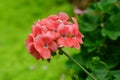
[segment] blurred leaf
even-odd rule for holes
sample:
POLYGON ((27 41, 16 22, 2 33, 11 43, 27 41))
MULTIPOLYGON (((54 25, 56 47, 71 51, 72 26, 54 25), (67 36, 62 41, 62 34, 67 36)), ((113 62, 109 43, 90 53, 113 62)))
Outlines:
POLYGON ((117 2, 119 0, 101 0, 101 2, 104 6, 105 5, 111 4, 117 2))
POLYGON ((116 13, 118 14, 114 14, 110 16, 109 21, 105 23, 104 27, 101 32, 103 36, 107 36, 113 40, 116 40, 120 35, 120 13, 116 13))
POLYGON ((116 78, 113 80, 120 80, 120 70, 116 71, 111 71, 111 74, 116 78))
POLYGON ((98 16, 97 15, 89 14, 85 14, 81 16, 79 21, 80 27, 81 30, 87 32, 89 32, 95 30, 97 28, 98 24, 97 21, 98 23, 98 16))
POLYGON ((88 33, 84 34, 85 38, 83 39, 84 43, 83 45, 87 48, 88 52, 91 52, 101 47, 102 46, 105 39, 105 38, 102 37, 100 33, 102 31, 100 29, 96 29, 96 30, 91 32, 87 34, 88 33))
MULTIPOLYGON (((104 70, 96 70, 92 73, 95 77, 96 78, 98 79, 96 80, 110 80, 108 79, 107 78, 108 71, 104 70)), ((88 76, 86 80, 94 80, 92 79, 88 76)))
POLYGON ((110 28, 110 30, 119 31, 120 33, 120 12, 112 15, 111 15, 109 19, 110 19, 111 23, 111 24, 114 26, 110 28))
POLYGON ((115 67, 119 62, 117 57, 116 56, 112 57, 110 55, 110 57, 105 60, 107 61, 105 61, 108 66, 110 69, 115 67))
POLYGON ((111 29, 111 31, 103 28, 101 32, 102 35, 104 36, 108 36, 110 39, 115 40, 120 36, 120 32, 112 31, 111 29))
POLYGON ((92 36, 91 38, 87 38, 83 41, 86 41, 84 42, 84 46, 86 46, 88 50, 88 52, 91 52, 95 50, 101 46, 103 42, 104 38, 103 40, 98 39, 100 40, 96 40, 92 39, 92 36))
POLYGON ((93 71, 98 70, 107 70, 108 68, 107 64, 104 62, 99 60, 101 59, 97 56, 93 57, 91 57, 93 58, 86 63, 86 67, 93 71))
POLYGON ((97 8, 102 11, 108 13, 113 7, 115 2, 116 4, 117 0, 101 0, 101 1, 97 3, 97 8))

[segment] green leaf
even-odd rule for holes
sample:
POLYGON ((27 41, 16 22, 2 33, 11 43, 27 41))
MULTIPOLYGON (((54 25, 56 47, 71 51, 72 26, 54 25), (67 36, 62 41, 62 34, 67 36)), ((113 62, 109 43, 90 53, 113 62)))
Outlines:
POLYGON ((118 70, 114 71, 111 71, 111 74, 116 78, 113 80, 120 80, 120 70, 116 71, 118 70))
MULTIPOLYGON (((102 12, 105 13, 106 12, 107 14, 109 10, 110 11, 114 6, 114 2, 115 3, 118 1, 116 0, 100 0, 102 1, 98 1, 98 2, 93 4, 92 6, 93 10, 97 10, 97 12, 102 13, 102 12)), ((90 5, 90 9, 87 10, 91 10, 91 6, 90 5)))
POLYGON ((117 45, 107 44, 112 46, 108 46, 106 50, 105 58, 101 59, 106 63, 107 63, 107 64, 109 68, 110 69, 115 68, 118 64, 119 66, 120 61, 119 56, 120 58, 120 51, 119 47, 115 46, 117 45), (109 54, 109 55, 108 56, 108 54, 109 54))
POLYGON ((97 15, 89 14, 85 14, 81 16, 79 21, 80 27, 80 29, 86 32, 88 32, 92 31, 96 29, 98 25, 98 16, 97 15))
POLYGON ((94 51, 99 48, 101 47, 99 46, 102 46, 105 39, 105 37, 104 39, 101 35, 101 29, 96 29, 96 30, 91 32, 87 34, 84 34, 85 38, 83 39, 84 43, 83 45, 86 47, 87 47, 88 52, 90 52, 94 51))
POLYGON ((114 14, 110 16, 109 20, 110 20, 113 27, 110 27, 112 28, 108 27, 109 28, 111 29, 109 30, 119 31, 120 33, 120 12, 115 14, 114 14))
POLYGON ((114 3, 118 1, 119 0, 103 0, 100 2, 104 5, 106 5, 114 3))
MULTIPOLYGON (((108 71, 106 70, 96 70, 93 72, 92 73, 95 77, 96 78, 98 79, 96 80, 110 80, 106 78, 108 77, 106 77, 108 73, 108 71)), ((92 79, 88 76, 86 80, 94 80, 92 79)))
POLYGON ((88 52, 91 52, 95 50, 101 46, 103 42, 104 39, 101 40, 97 38, 95 41, 91 36, 92 39, 88 38, 87 37, 84 41, 84 46, 86 46, 88 50, 88 52))
POLYGON ((111 15, 108 21, 104 23, 104 26, 101 32, 103 36, 107 36, 113 40, 116 40, 120 35, 120 11, 119 13, 111 15))
POLYGON ((86 67, 91 70, 93 71, 98 70, 107 70, 108 68, 107 64, 105 62, 101 61, 100 60, 99 56, 94 56, 96 57, 92 57, 92 59, 91 59, 86 63, 86 67))
POLYGON ((108 30, 104 28, 101 30, 101 34, 104 36, 108 36, 110 39, 115 40, 120 36, 120 32, 112 31, 113 30, 108 30))

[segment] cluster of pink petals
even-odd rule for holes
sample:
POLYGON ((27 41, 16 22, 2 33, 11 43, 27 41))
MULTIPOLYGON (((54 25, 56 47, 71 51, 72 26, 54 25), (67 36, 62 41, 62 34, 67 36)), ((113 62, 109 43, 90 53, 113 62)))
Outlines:
POLYGON ((82 41, 82 37, 83 37, 81 33, 80 33, 78 28, 78 24, 75 18, 72 17, 73 22, 72 24, 69 20, 69 16, 65 13, 62 12, 57 15, 52 15, 47 18, 40 20, 36 21, 32 27, 32 32, 33 33, 29 34, 27 41, 26 39, 26 46, 31 55, 33 55, 37 60, 42 59, 50 59, 51 55, 59 49, 57 48, 68 47, 74 47, 78 49, 80 48, 80 44, 84 43, 82 41))

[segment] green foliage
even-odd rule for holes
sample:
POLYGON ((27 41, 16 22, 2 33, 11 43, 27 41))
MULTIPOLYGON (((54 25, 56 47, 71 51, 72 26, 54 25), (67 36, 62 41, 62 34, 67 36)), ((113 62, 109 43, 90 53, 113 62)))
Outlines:
POLYGON ((119 23, 120 19, 120 12, 113 14, 110 15, 110 16, 108 20, 109 21, 104 22, 104 27, 102 31, 102 35, 105 36, 109 36, 112 40, 116 40, 118 36, 119 38, 120 34, 120 21, 119 23))
POLYGON ((79 20, 80 25, 82 30, 85 31, 89 31, 87 32, 92 31, 96 29, 98 25, 97 20, 98 22, 98 16, 89 14, 86 14, 82 15, 81 19, 83 20, 79 20), (91 21, 91 19, 92 19, 92 20, 91 21))
MULTIPOLYGON (((101 1, 90 4, 89 9, 88 7, 88 12, 80 16, 79 17, 80 32, 81 30, 84 36, 85 36, 83 40, 84 44, 81 47, 81 52, 78 54, 73 55, 73 57, 91 73, 98 79, 96 80, 120 80, 120 1, 118 0, 99 0, 101 1)), ((76 67, 73 69, 77 72, 76 76, 78 76, 80 80, 92 80, 91 78, 76 66, 69 61, 67 62, 67 66, 69 66, 69 68, 76 67), (80 74, 82 75, 79 75, 80 74)), ((72 79, 74 80, 78 80, 79 79, 72 79)))

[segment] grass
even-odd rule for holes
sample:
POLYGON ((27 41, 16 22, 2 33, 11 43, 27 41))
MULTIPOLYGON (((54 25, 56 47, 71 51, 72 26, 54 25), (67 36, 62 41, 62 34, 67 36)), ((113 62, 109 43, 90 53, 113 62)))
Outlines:
POLYGON ((47 63, 47 61, 36 61, 28 52, 25 47, 25 41, 27 37, 27 36, 31 31, 31 26, 35 20, 44 18, 50 15, 51 14, 55 14, 61 11, 69 12, 71 7, 66 1, 58 0, 59 1, 53 0, 16 0, 2 0, 0 3, 0 80, 71 80, 69 73, 67 72, 65 63, 67 59, 65 56, 60 56, 58 55, 54 57, 50 63, 47 63))

